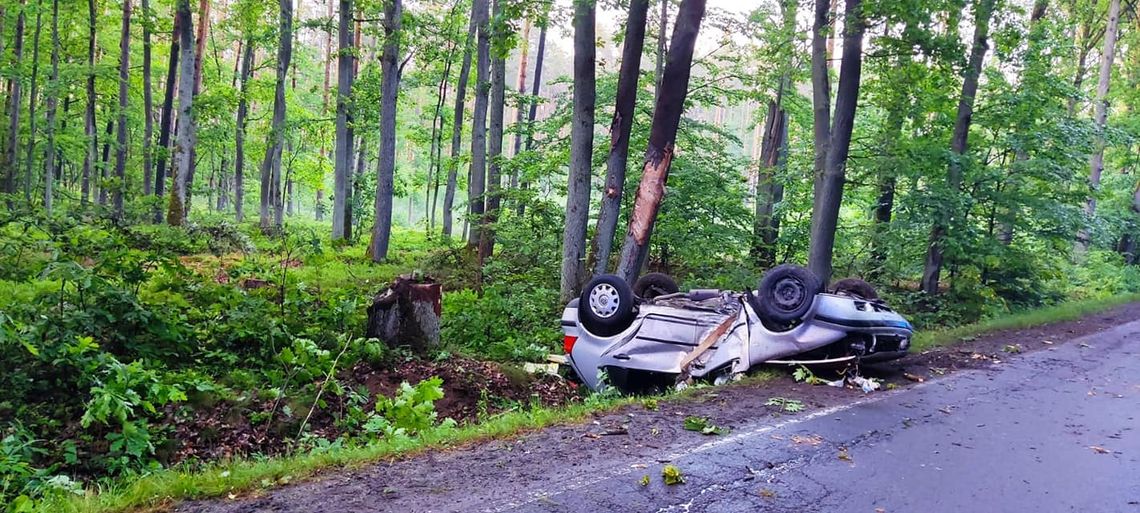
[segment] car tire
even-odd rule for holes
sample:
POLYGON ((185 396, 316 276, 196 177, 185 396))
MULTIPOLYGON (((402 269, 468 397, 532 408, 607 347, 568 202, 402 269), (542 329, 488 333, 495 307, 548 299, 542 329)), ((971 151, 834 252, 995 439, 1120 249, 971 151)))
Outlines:
POLYGON ((836 282, 832 287, 832 293, 859 297, 866 300, 873 301, 881 299, 874 287, 864 280, 857 278, 846 278, 836 282))
POLYGON ((800 266, 785 264, 773 268, 764 274, 758 285, 756 295, 749 298, 753 308, 763 322, 771 328, 786 329, 802 319, 810 310, 816 294, 822 291, 822 282, 815 274, 800 266))
POLYGON ((583 290, 578 306, 579 322, 588 332, 601 336, 609 336, 616 335, 630 326, 635 315, 634 295, 628 283, 622 278, 615 275, 600 275, 591 280, 583 290))
POLYGON ((679 287, 675 280, 667 274, 661 273, 649 273, 639 278, 633 286, 632 290, 634 295, 640 298, 648 300, 660 296, 679 292, 679 287))

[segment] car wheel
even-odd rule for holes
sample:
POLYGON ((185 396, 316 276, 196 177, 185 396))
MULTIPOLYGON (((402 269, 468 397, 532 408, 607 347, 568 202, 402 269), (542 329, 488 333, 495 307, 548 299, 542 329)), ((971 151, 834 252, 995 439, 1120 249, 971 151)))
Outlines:
POLYGON ((666 274, 662 273, 649 273, 639 278, 635 283, 632 290, 634 295, 646 300, 655 298, 660 296, 679 292, 679 288, 675 280, 666 274))
POLYGON ((874 287, 862 279, 856 278, 846 278, 836 282, 832 287, 832 293, 854 296, 871 301, 880 299, 874 287))
POLYGON ((611 336, 621 332, 632 323, 634 316, 634 295, 628 283, 622 278, 615 275, 601 275, 590 281, 583 291, 578 305, 579 311, 579 321, 586 330, 599 336, 611 336))
POLYGON ((771 327, 785 328, 802 319, 810 309, 816 294, 822 290, 821 280, 813 273, 802 267, 786 264, 770 269, 760 280, 756 295, 750 298, 753 308, 762 320, 771 327))

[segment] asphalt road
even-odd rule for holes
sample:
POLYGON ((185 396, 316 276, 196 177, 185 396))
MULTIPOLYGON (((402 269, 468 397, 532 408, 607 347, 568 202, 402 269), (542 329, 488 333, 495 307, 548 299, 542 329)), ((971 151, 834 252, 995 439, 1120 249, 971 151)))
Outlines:
POLYGON ((802 511, 811 512, 1140 512, 1140 324, 1139 320, 1080 340, 999 363, 995 369, 963 372, 904 391, 872 394, 856 404, 824 410, 777 426, 759 426, 671 456, 669 461, 683 472, 685 484, 670 486, 662 484, 660 463, 627 474, 579 483, 573 488, 556 486, 523 502, 490 506, 491 511, 580 512, 613 511, 710 512, 802 511), (651 476, 647 487, 637 481, 640 474, 651 476))
POLYGON ((717 513, 774 511, 884 513, 911 512, 1105 512, 1140 513, 1140 319, 1104 331, 1025 354, 1011 355, 990 368, 960 371, 910 388, 867 394, 809 386, 805 397, 838 396, 831 405, 773 419, 761 404, 772 390, 759 392, 742 387, 725 389, 717 403, 662 405, 661 411, 603 416, 590 425, 553 427, 515 441, 495 442, 332 474, 314 481, 274 489, 255 496, 181 504, 177 511, 199 513, 303 512, 654 512, 717 513), (731 434, 705 437, 678 429, 684 415, 700 414, 723 418, 734 408, 739 421, 731 434), (629 418, 629 436, 583 438, 583 432, 606 429, 612 417, 629 418), (661 473, 665 465, 674 465, 683 473, 684 484, 664 485, 661 473), (653 445, 663 437, 673 443, 653 445))

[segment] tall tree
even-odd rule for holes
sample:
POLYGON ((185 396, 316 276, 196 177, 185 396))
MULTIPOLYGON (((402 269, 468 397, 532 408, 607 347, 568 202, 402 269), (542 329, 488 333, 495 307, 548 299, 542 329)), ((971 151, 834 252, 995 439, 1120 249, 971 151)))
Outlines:
MULTIPOLYGON (((171 48, 168 62, 164 98, 160 114, 160 127, 157 162, 155 168, 154 194, 160 201, 164 195, 167 178, 167 156, 170 152, 170 140, 173 122, 173 107, 174 93, 178 86, 177 82, 179 57, 181 52, 180 45, 180 32, 179 19, 177 15, 174 20, 171 38, 171 48)), ((163 214, 159 206, 154 213, 154 223, 161 223, 163 214)), ((91 95, 94 96, 93 79, 91 85, 91 95)), ((94 122, 94 117, 92 112, 92 125, 94 122)))
MULTIPOLYGON (((974 20, 975 30, 970 54, 964 76, 951 143, 951 158, 948 166, 947 181, 949 194, 953 197, 960 193, 963 171, 962 164, 967 148, 969 130, 972 119, 973 107, 984 58, 988 48, 988 33, 995 0, 977 0, 974 6, 974 20)), ((932 229, 921 284, 922 290, 927 294, 937 294, 945 248, 945 242, 951 221, 959 217, 954 211, 958 210, 957 201, 952 201, 950 208, 945 208, 932 229)))
POLYGON ((494 0, 494 55, 491 61, 491 85, 489 107, 488 173, 487 171, 485 211, 480 223, 478 261, 480 267, 493 252, 494 236, 493 226, 496 221, 500 204, 501 168, 504 128, 506 54, 504 29, 507 25, 503 18, 503 5, 506 0, 494 0))
POLYGON ((88 34, 86 82, 86 101, 84 115, 85 150, 81 181, 81 202, 85 206, 90 199, 92 171, 97 157, 96 129, 96 76, 95 63, 97 40, 96 0, 88 0, 88 34))
POLYGON ((53 207, 53 188, 55 181, 55 157, 58 150, 55 145, 55 134, 56 114, 59 91, 59 69, 60 45, 58 21, 59 17, 59 9, 58 0, 52 0, 52 17, 51 36, 52 42, 51 65, 52 69, 47 103, 47 143, 45 149, 44 185, 43 194, 43 203, 45 211, 50 214, 53 207))
POLYGON ((457 85, 451 141, 451 149, 448 167, 448 176, 445 192, 443 209, 442 234, 445 238, 449 238, 452 234, 454 200, 457 186, 457 176, 460 163, 460 153, 463 124, 465 100, 470 71, 473 45, 478 27, 476 12, 478 8, 478 0, 472 3, 472 9, 461 67, 457 85))
POLYGON ((33 49, 31 75, 31 84, 29 98, 29 123, 28 140, 26 145, 24 189, 25 200, 30 207, 32 198, 33 180, 32 173, 34 161, 34 151, 35 147, 37 119, 36 114, 38 85, 39 47, 42 24, 42 0, 36 4, 36 18, 33 39, 33 49))
POLYGON ((117 181, 113 197, 114 218, 122 220, 124 213, 123 198, 126 186, 126 164, 128 136, 127 115, 129 84, 130 30, 131 0, 123 0, 120 49, 119 84, 119 95, 116 150, 116 160, 115 173, 117 181))
MULTIPOLYGON (((517 155, 522 149, 523 124, 525 120, 525 113, 523 108, 527 102, 523 99, 526 95, 527 77, 527 70, 529 63, 530 32, 532 25, 531 19, 527 18, 524 23, 520 39, 521 46, 519 68, 517 77, 516 88, 519 101, 515 110, 515 132, 511 156, 517 155)), ((518 167, 514 165, 511 176, 510 189, 518 188, 518 167)))
POLYGON ((694 48, 706 5, 706 0, 681 0, 657 96, 641 180, 630 216, 630 223, 624 242, 616 273, 630 283, 634 283, 640 271, 643 255, 647 253, 654 224, 664 195, 668 174, 674 151, 676 136, 688 91, 694 48))
POLYGON ((332 223, 332 239, 337 240, 351 237, 352 232, 351 203, 348 199, 351 192, 351 163, 353 148, 354 134, 350 125, 351 119, 350 107, 355 56, 353 42, 353 0, 340 0, 338 24, 337 83, 336 123, 334 161, 334 181, 332 223))
POLYGON ((266 153, 261 167, 260 206, 260 228, 265 234, 279 233, 282 226, 281 165, 286 126, 286 108, 285 87, 292 55, 293 33, 293 7, 292 0, 279 0, 279 43, 277 55, 276 80, 271 127, 266 147, 266 153))
POLYGON ((196 141, 196 122, 192 115, 193 103, 194 60, 193 27, 190 0, 178 0, 176 4, 176 14, 175 25, 178 29, 179 52, 178 63, 178 121, 173 154, 174 180, 167 212, 167 223, 173 226, 181 226, 185 220, 185 208, 188 192, 188 179, 190 172, 191 151, 196 141))
POLYGON ((153 14, 150 8, 149 0, 141 0, 142 20, 143 56, 142 54, 144 131, 142 147, 143 153, 143 194, 149 196, 152 192, 153 166, 154 121, 153 112, 152 63, 152 34, 153 14))
POLYGON ((249 106, 249 84, 252 78, 252 73, 255 55, 254 41, 253 37, 248 37, 241 56, 240 87, 235 132, 234 189, 235 218, 240 223, 244 218, 244 174, 246 129, 249 106))
POLYGON ((622 59, 619 71, 614 113, 610 126, 610 145, 607 163, 606 179, 594 241, 595 274, 603 274, 607 270, 619 216, 627 166, 630 133, 632 128, 646 29, 649 0, 631 0, 624 37, 622 59))
POLYGON ((585 279, 585 243, 590 204, 589 200, 592 174, 593 129, 596 97, 595 68, 596 54, 595 31, 596 6, 594 0, 574 0, 573 106, 571 126, 571 140, 567 198, 562 248, 560 297, 563 304, 578 295, 585 279))
MULTIPOLYGON (((14 194, 16 190, 16 175, 18 167, 18 152, 20 117, 22 105, 21 98, 22 83, 19 76, 13 76, 8 78, 9 103, 7 107, 8 119, 7 139, 3 154, 4 166, 6 168, 4 188, 5 193, 14 194)), ((13 64, 17 69, 22 66, 25 25, 25 10, 24 0, 21 0, 19 7, 14 35, 13 52, 13 64)), ((94 31, 94 21, 92 15, 91 30, 94 31)))
MULTIPOLYGON (((200 94, 202 81, 202 67, 205 59, 206 41, 209 29, 211 0, 199 0, 198 15, 199 22, 194 42, 195 47, 193 69, 193 89, 192 93, 195 98, 200 94)), ((186 193, 184 209, 189 216, 193 193, 193 184, 198 162, 197 153, 197 144, 195 139, 195 145, 191 147, 189 162, 190 166, 187 178, 186 193)))
MULTIPOLYGON (((1091 223, 1096 211, 1096 194, 1099 188, 1104 166, 1104 152, 1106 144, 1104 135, 1109 104, 1108 95, 1118 35, 1121 4, 1120 0, 1110 0, 1107 23, 1100 65, 1095 107, 1094 122, 1096 133, 1093 152, 1090 158, 1089 186, 1092 191, 1086 202, 1085 211, 1086 223, 1091 223)), ((1087 227, 1079 231, 1075 247, 1079 254, 1087 250, 1090 243, 1089 233, 1087 227)))
POLYGON ((391 229, 396 143, 395 139, 398 92, 400 77, 398 58, 400 47, 402 7, 402 0, 385 0, 383 30, 385 36, 381 59, 380 145, 377 168, 377 183, 375 197, 375 219, 370 247, 371 258, 375 262, 380 262, 387 258, 391 229))
MULTIPOLYGON (((526 125, 526 134, 525 150, 531 150, 533 143, 533 127, 537 113, 546 45, 546 39, 549 23, 548 13, 544 13, 539 22, 540 30, 535 62, 535 72, 532 83, 531 95, 528 99, 528 111, 526 125)), ((525 210, 525 202, 520 201, 517 206, 517 214, 521 217, 525 210)), ((526 190, 529 185, 524 176, 520 181, 519 187, 526 190)))
POLYGON ((474 0, 478 29, 476 43, 476 83, 472 126, 471 157, 468 185, 468 217, 474 224, 468 235, 468 245, 473 248, 477 246, 479 239, 478 224, 485 210, 486 154, 486 133, 490 83, 489 78, 490 24, 488 10, 489 0, 474 0))
POLYGON ((777 178, 778 171, 782 166, 786 155, 788 131, 787 120, 788 116, 783 103, 785 81, 781 79, 775 98, 768 102, 757 174, 752 256, 758 268, 764 269, 775 265, 776 244, 779 233, 780 219, 775 213, 775 206, 782 201, 784 188, 777 178))
MULTIPOLYGON (((843 54, 833 122, 830 132, 823 172, 816 175, 808 261, 808 267, 826 283, 831 275, 834 240, 843 193, 846 165, 854 123, 862 64, 862 43, 865 26, 862 0, 847 0, 845 6, 843 40, 843 54)), ((813 78, 816 71, 816 53, 813 47, 813 78)), ((826 73, 826 62, 821 72, 826 73)))

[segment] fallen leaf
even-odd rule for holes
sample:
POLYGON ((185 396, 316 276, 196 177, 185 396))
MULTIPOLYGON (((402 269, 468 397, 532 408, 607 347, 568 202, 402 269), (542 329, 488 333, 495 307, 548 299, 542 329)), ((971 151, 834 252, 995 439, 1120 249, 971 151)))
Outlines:
POLYGON ((903 376, 908 380, 921 383, 925 381, 925 378, 922 377, 915 374, 908 373, 904 373, 903 376))
POLYGON ((776 493, 774 491, 767 489, 763 489, 759 492, 761 496, 767 499, 773 499, 776 497, 776 493))
POLYGON ((1093 450, 1095 453, 1100 454, 1111 454, 1112 452, 1111 450, 1098 446, 1090 446, 1089 448, 1093 450))
POLYGON ((663 480, 666 485, 684 484, 684 479, 680 469, 673 465, 666 465, 662 471, 663 480))
POLYGON ((1083 342, 1079 344, 1079 347, 1084 348, 1091 348, 1093 347, 1089 344, 1083 342))
POLYGON ((885 508, 875 508, 875 513, 884 513, 886 512, 885 508))
POLYGON ((797 445, 807 445, 816 446, 820 445, 823 441, 822 437, 818 435, 814 435, 804 436, 796 435, 791 438, 792 442, 797 445))
POLYGON ((648 468, 648 464, 633 464, 629 467, 637 469, 641 469, 648 468))
POLYGON ((1048 345, 1052 345, 1055 343, 1053 342, 1048 340, 1044 340, 1043 343, 1043 344, 1048 345))
POLYGON ((849 454, 846 449, 841 449, 838 454, 837 458, 844 461, 851 462, 852 460, 851 456, 849 454))
POLYGON ((641 486, 648 486, 650 483, 650 478, 648 474, 647 474, 643 476, 643 477, 640 481, 641 486))

